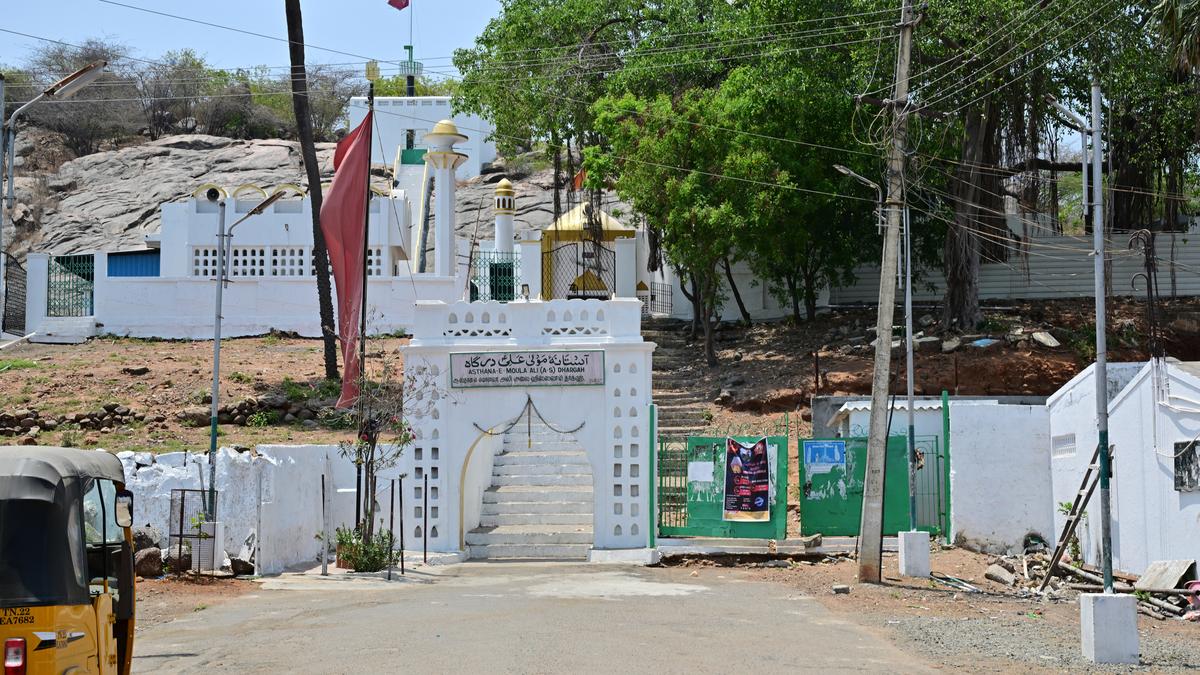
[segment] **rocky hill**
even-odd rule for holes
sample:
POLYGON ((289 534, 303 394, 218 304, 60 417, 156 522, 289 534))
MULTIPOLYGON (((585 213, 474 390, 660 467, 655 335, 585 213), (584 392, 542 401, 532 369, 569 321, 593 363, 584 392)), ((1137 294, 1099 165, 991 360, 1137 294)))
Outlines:
MULTIPOLYGON (((58 253, 122 249, 141 246, 145 235, 159 230, 162 203, 186 200, 201 184, 212 183, 230 187, 248 183, 269 187, 285 183, 307 185, 297 142, 280 140, 241 140, 205 135, 178 135, 60 162, 64 155, 52 135, 34 130, 22 131, 25 140, 18 143, 17 205, 5 223, 4 246, 19 257, 31 250, 58 253)), ((550 169, 530 170, 535 165, 527 155, 509 163, 502 160, 485 168, 485 175, 459 185, 457 192, 458 233, 467 240, 489 238, 493 229, 492 200, 495 183, 506 175, 513 180, 517 198, 516 230, 548 227, 553 221, 553 178, 550 169)), ((323 180, 331 178, 333 144, 317 144, 323 180)), ((630 212, 611 195, 605 195, 604 208, 619 214, 630 212)), ((386 172, 377 167, 377 181, 386 182, 386 172)), ((561 197, 564 211, 570 206, 565 191, 561 197)))

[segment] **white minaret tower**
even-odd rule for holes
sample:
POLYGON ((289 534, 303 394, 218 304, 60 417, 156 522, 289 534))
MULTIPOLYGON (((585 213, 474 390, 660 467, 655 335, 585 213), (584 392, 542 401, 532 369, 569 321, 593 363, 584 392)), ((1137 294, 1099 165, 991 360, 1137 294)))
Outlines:
POLYGON ((441 276, 455 276, 455 194, 456 184, 455 169, 466 160, 467 156, 454 150, 454 144, 465 142, 468 138, 460 133, 451 120, 442 120, 436 124, 432 130, 423 137, 429 148, 424 157, 434 181, 435 200, 433 206, 434 218, 434 274, 441 276))
POLYGON ((513 253, 513 228, 515 212, 515 196, 512 184, 506 177, 498 183, 495 192, 494 208, 495 218, 495 250, 499 253, 513 253))

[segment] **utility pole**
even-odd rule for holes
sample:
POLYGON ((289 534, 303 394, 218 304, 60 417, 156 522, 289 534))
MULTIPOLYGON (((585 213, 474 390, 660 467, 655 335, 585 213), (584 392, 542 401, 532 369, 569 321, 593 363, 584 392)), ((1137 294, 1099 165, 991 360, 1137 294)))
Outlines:
POLYGON ((1098 77, 1093 77, 1091 89, 1092 181, 1092 206, 1094 253, 1094 284, 1096 323, 1096 359, 1094 371, 1099 451, 1099 477, 1101 520, 1101 551, 1104 593, 1113 594, 1110 481, 1111 477, 1111 458, 1108 437, 1108 397, 1107 380, 1105 274, 1105 246, 1102 168, 1103 150, 1101 134, 1102 124, 1102 95, 1098 77))
POLYGON ((894 121, 892 144, 889 160, 887 205, 888 215, 881 266, 874 367, 862 513, 860 531, 858 578, 860 582, 879 583, 881 578, 883 499, 889 412, 888 402, 892 330, 895 306, 898 242, 904 204, 904 174, 905 170, 908 104, 908 82, 914 21, 911 0, 902 0, 899 42, 892 107, 894 121))

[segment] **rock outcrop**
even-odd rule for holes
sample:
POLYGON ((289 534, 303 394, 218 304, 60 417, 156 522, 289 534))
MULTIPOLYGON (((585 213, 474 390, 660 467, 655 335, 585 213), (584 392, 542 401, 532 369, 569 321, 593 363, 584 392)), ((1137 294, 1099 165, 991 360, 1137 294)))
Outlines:
MULTIPOLYGON (((18 257, 31 250, 61 254, 77 252, 122 250, 142 246, 146 235, 160 230, 162 204, 186 200, 202 183, 232 187, 248 183, 268 188, 285 183, 307 186, 298 142, 281 140, 242 140, 198 134, 170 136, 133 146, 91 154, 62 163, 57 171, 45 171, 44 162, 32 161, 50 150, 26 151, 33 174, 18 176, 15 182, 17 202, 13 219, 4 223, 4 245, 18 257)), ((457 185, 457 231, 468 242, 491 238, 494 228, 493 202, 495 183, 506 174, 513 181, 516 194, 515 231, 548 228, 553 222, 553 172, 548 168, 530 172, 538 157, 530 153, 509 164, 502 160, 485 168, 485 174, 457 185)), ((601 201, 603 210, 626 222, 631 209, 608 192, 601 201)), ((324 182, 332 177, 333 144, 318 144, 317 151, 324 182)), ((564 190, 560 195, 563 213, 579 202, 564 190)), ((389 173, 376 166, 376 182, 389 173)), ((37 147, 50 143, 41 134, 37 147)), ((420 198, 413 195, 415 212, 420 198)))

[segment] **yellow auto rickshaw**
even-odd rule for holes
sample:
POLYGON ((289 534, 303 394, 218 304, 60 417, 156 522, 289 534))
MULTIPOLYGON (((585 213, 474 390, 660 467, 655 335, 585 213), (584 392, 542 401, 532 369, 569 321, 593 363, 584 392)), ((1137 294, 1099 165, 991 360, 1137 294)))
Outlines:
POLYGON ((134 582, 132 552, 132 494, 125 490, 122 463, 108 452, 37 446, 0 446, 0 640, 3 644, 4 675, 32 675, 72 673, 124 674, 130 673, 134 630, 134 582))

